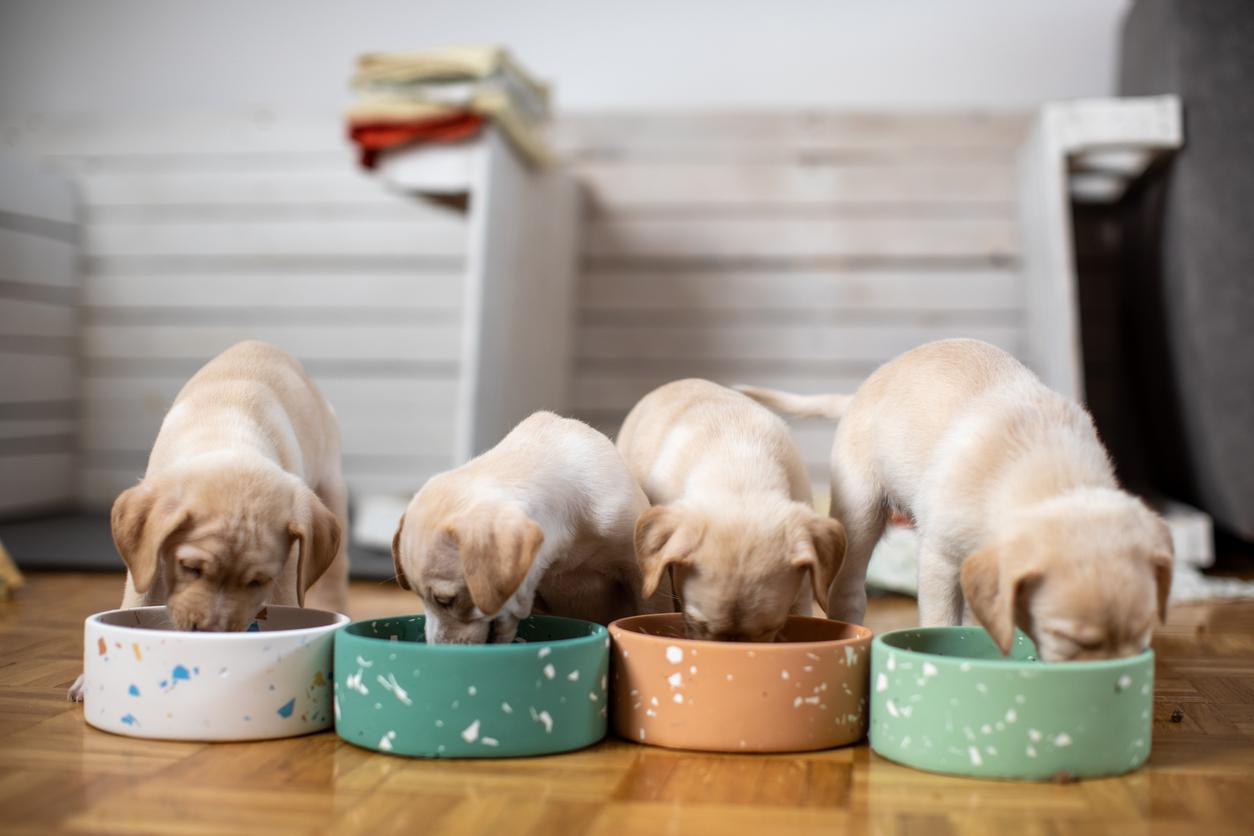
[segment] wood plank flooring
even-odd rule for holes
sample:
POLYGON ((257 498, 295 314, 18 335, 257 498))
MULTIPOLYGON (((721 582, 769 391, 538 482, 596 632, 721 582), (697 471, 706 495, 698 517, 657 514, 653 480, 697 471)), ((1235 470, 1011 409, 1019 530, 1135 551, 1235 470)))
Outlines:
MULTIPOLYGON (((116 606, 121 593, 121 575, 35 574, 15 600, 0 603, 0 833, 264 833, 383 832, 474 834, 674 834, 933 833, 966 832, 994 834, 1155 833, 1254 833, 1254 602, 1179 607, 1155 639, 1158 661, 1153 752, 1148 767, 1129 776, 1064 785, 977 781, 933 775, 899 766, 872 754, 866 745, 796 756, 738 756, 672 752, 610 739, 586 751, 538 759, 433 762, 389 757, 344 744, 330 732, 297 739, 239 744, 164 743, 127 739, 86 727, 79 706, 65 702, 65 690, 81 669, 81 621, 87 614, 116 606)), ((355 583, 352 616, 368 617, 413 611, 417 600, 387 583, 355 583)), ((879 632, 913 622, 914 603, 905 599, 874 599, 867 622, 879 632)))

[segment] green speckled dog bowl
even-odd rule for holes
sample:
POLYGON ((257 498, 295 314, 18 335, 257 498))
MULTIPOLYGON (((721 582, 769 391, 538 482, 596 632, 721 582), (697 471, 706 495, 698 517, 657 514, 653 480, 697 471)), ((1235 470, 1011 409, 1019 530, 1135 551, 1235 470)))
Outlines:
POLYGON ((424 615, 355 622, 341 629, 335 637, 334 707, 337 733, 349 743, 393 754, 420 757, 475 758, 533 756, 580 749, 603 739, 607 728, 609 640, 606 628, 588 621, 536 615, 520 623, 515 644, 429 645, 424 638, 424 615))
POLYGON ((984 778, 1046 780, 1062 774, 1076 778, 1116 775, 1136 769, 1147 760, 1151 745, 1154 655, 1149 651, 1124 659, 1053 663, 1038 662, 1032 642, 1019 632, 1010 656, 1004 657, 983 628, 971 626, 900 630, 877 637, 872 644, 870 743, 875 752, 891 760, 923 770, 984 778))

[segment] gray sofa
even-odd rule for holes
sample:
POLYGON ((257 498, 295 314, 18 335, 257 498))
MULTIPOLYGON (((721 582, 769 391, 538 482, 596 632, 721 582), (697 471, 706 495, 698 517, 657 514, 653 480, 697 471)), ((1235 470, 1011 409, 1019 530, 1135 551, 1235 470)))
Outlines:
POLYGON ((1141 460, 1135 469, 1161 493, 1182 498, 1209 512, 1219 524, 1246 540, 1254 540, 1254 2, 1247 0, 1139 0, 1128 14, 1121 40, 1120 95, 1177 94, 1183 101, 1186 146, 1148 185, 1128 219, 1123 276, 1126 325, 1134 346, 1127 369, 1141 460))

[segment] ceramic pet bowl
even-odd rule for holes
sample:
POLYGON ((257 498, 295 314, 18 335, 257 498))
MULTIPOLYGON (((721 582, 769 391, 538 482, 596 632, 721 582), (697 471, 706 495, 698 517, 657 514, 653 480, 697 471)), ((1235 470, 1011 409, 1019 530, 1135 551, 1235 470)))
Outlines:
POLYGON ((1040 780, 1058 777, 1077 778, 1120 774, 1142 766, 1150 753, 1154 660, 1151 650, 1125 659, 1044 664, 1036 660, 1034 645, 1020 632, 1009 657, 1003 657, 984 629, 972 626, 900 630, 877 637, 872 650, 872 698, 870 744, 877 753, 892 760, 924 770, 979 777, 1040 780))
POLYGON ((90 725, 114 733, 143 738, 213 741, 253 740, 301 735, 331 727, 331 664, 334 631, 349 620, 341 614, 287 606, 268 606, 244 633, 174 631, 164 607, 148 607, 102 612, 85 621, 84 674, 84 718, 90 725))
POLYGON ((791 616, 776 643, 733 643, 685 639, 679 613, 627 617, 609 625, 614 644, 614 721, 616 733, 628 740, 671 748, 735 752, 777 752, 818 750, 847 744, 861 739, 866 731, 870 629, 820 618, 791 616))
POLYGON ((426 644, 424 615, 357 622, 342 629, 336 637, 335 717, 337 734, 353 744, 395 754, 425 757, 503 757, 539 755, 584 748, 602 739, 606 732, 609 639, 605 628, 589 621, 536 615, 521 622, 516 643, 476 645, 426 644))

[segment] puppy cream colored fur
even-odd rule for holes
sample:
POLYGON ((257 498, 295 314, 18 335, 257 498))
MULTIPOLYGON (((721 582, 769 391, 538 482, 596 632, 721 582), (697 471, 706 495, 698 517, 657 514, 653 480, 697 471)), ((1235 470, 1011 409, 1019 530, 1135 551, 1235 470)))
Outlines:
POLYGON ((1109 458, 1085 409, 1049 389, 1008 353, 977 340, 946 340, 915 348, 877 370, 853 396, 798 396, 747 387, 742 392, 792 415, 824 415, 839 420, 832 457, 832 515, 845 522, 850 549, 828 599, 831 617, 859 622, 865 613, 865 566, 892 510, 913 514, 919 532, 919 613, 923 626, 960 623, 965 603, 1005 653, 1009 650, 1016 624, 1030 635, 1046 661, 1131 656, 1148 646, 1155 614, 1164 619, 1172 569, 1172 545, 1166 524, 1136 498, 1119 489, 1109 458))
MULTIPOLYGON (((266 603, 305 605, 308 590, 310 604, 341 612, 346 606, 348 565, 343 535, 347 522, 347 498, 341 474, 338 424, 331 409, 296 360, 275 346, 249 340, 235 345, 209 362, 185 384, 160 427, 143 481, 119 495, 110 515, 114 542, 128 569, 122 608, 166 604, 173 624, 180 630, 233 631, 243 630, 266 603)), ((78 682, 70 696, 80 696, 78 682)))
POLYGON ((641 612, 669 610, 669 589, 649 592, 655 600, 642 600, 640 573, 633 554, 633 524, 649 504, 607 437, 583 423, 540 411, 524 420, 491 450, 460 467, 431 478, 410 501, 393 540, 393 556, 399 584, 418 593, 425 605, 427 640, 434 643, 511 643, 520 620, 536 611, 602 622, 641 612))
POLYGON ((822 602, 844 554, 844 533, 841 524, 813 512, 811 487, 801 458, 784 421, 744 396, 708 381, 692 379, 670 383, 646 395, 627 416, 617 443, 624 460, 655 506, 642 515, 636 525, 636 548, 648 595, 672 566, 689 636, 722 640, 772 641, 789 613, 808 614, 812 595, 822 602))

